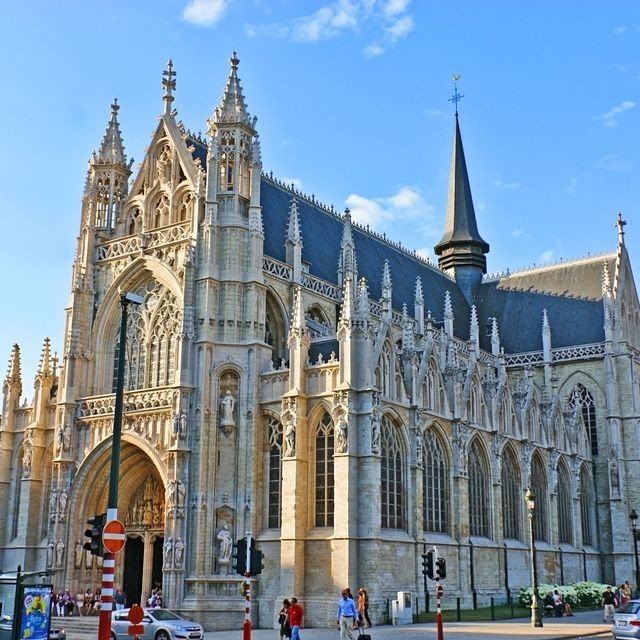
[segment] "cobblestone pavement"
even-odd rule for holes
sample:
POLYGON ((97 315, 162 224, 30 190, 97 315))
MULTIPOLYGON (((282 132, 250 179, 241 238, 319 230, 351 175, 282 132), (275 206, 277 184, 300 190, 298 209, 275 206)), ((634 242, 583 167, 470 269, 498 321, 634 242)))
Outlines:
MULTIPOLYGON (((597 637, 611 638, 610 625, 602 622, 602 612, 598 611, 578 612, 574 617, 554 618, 543 619, 544 628, 533 628, 529 620, 519 619, 515 620, 475 623, 470 622, 462 623, 443 621, 443 635, 445 640, 526 640, 530 639, 545 640, 597 637)), ((437 640, 436 626, 432 623, 400 626, 375 626, 367 631, 374 640, 437 640)), ((301 640, 339 640, 338 628, 328 629, 315 628, 301 630, 301 640)), ((206 633, 206 640, 242 640, 243 636, 242 630, 206 633)), ((280 640, 277 630, 252 630, 252 640, 280 640)))

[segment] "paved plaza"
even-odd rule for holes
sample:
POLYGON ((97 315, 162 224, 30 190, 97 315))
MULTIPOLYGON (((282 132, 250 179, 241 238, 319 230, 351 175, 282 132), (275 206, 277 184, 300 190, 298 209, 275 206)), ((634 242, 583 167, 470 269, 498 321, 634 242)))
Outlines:
MULTIPOLYGON (((573 617, 544 619, 544 628, 533 629, 530 621, 523 619, 489 622, 444 622, 443 630, 445 640, 472 640, 477 638, 481 640, 547 640, 596 637, 610 637, 610 625, 602 623, 602 611, 579 612, 573 617)), ((371 635, 373 640, 434 640, 438 637, 434 623, 399 626, 376 626, 367 630, 371 635)), ((338 629, 315 628, 301 630, 301 640, 339 640, 338 629)), ((211 632, 206 633, 207 640, 242 640, 242 630, 237 631, 211 632)), ((277 630, 252 630, 252 640, 277 640, 279 636, 277 630)))

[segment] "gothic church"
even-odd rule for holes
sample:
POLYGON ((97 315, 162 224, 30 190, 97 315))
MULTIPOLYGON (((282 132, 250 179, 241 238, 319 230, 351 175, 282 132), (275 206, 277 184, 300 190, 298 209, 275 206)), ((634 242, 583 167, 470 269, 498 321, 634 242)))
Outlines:
POLYGON ((136 174, 125 154, 115 103, 101 144, 91 157, 84 191, 60 363, 45 339, 32 399, 24 398, 19 345, 13 347, 3 388, 0 451, 0 569, 53 570, 55 585, 77 590, 100 585, 99 561, 81 548, 87 518, 106 510, 117 363, 126 357, 118 512, 129 538, 116 563, 116 581, 134 602, 161 584, 166 605, 203 621, 208 628, 240 628, 244 604, 229 557, 229 541, 250 531, 265 554, 264 571, 254 580, 255 624, 271 628, 281 599, 295 594, 306 607, 308 627, 333 622, 335 598, 343 586, 369 588, 373 618, 381 620, 398 589, 423 598, 422 550, 435 545, 447 563, 446 596, 484 602, 530 583, 526 488, 536 495, 534 530, 539 581, 565 584, 587 578, 617 583, 633 576, 633 544, 628 513, 640 509, 640 376, 639 305, 620 218, 616 247, 607 254, 486 278, 487 244, 478 231, 457 114, 455 120, 448 202, 436 266, 381 236, 263 172, 256 119, 247 112, 234 53, 222 99, 209 118, 206 138, 191 133, 175 118, 173 65, 164 72, 164 109, 144 160, 136 174), (144 297, 144 305, 130 308, 125 344, 119 340, 121 290, 144 297))

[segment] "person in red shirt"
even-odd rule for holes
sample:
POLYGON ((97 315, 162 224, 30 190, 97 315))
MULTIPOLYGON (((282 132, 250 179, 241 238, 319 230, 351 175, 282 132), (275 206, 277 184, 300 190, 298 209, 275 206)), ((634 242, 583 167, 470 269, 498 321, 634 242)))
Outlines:
POLYGON ((299 605, 296 597, 291 597, 291 603, 288 609, 289 622, 291 629, 291 640, 301 640, 299 632, 300 627, 302 624, 302 620, 304 613, 303 607, 299 605))

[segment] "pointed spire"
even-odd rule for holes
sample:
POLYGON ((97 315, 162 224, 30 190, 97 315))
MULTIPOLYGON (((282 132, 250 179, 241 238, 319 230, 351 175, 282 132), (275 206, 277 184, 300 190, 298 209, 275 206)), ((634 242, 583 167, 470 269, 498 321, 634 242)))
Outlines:
POLYGON ((218 122, 237 123, 241 123, 246 125, 253 129, 253 125, 256 121, 251 119, 248 113, 237 72, 239 61, 235 51, 230 59, 230 72, 221 101, 215 112, 215 120, 218 122))
POLYGON ((618 245, 623 247, 624 243, 624 227, 628 223, 622 219, 622 214, 620 211, 618 214, 618 218, 616 222, 616 226, 618 230, 618 245))
POLYGON ((92 164, 107 164, 111 165, 116 164, 127 166, 127 159, 125 154, 117 116, 120 107, 117 102, 116 98, 111 106, 111 116, 101 143, 99 150, 92 155, 92 164))
POLYGON ((448 336, 452 338, 454 334, 453 331, 453 319, 454 319, 452 306, 450 294, 448 290, 445 292, 444 311, 444 328, 445 332, 448 336))
POLYGON ((298 210, 296 197, 291 199, 289 211, 289 218, 287 236, 287 241, 293 243, 293 244, 302 243, 302 237, 300 227, 298 210))
POLYGON ((167 63, 167 66, 163 73, 162 85, 164 90, 163 100, 165 104, 164 111, 164 115, 171 115, 172 106, 171 105, 174 100, 173 92, 176 88, 176 74, 173 70, 173 63, 170 58, 167 63))
POLYGON ((497 357, 500 353, 500 341, 497 320, 494 316, 491 320, 491 351, 493 355, 497 357))
POLYGON ((38 366, 37 375, 45 376, 51 373, 51 359, 50 340, 47 336, 44 341, 41 353, 40 361, 38 366))
POLYGON ((602 291, 603 296, 607 297, 611 297, 612 290, 611 289, 611 283, 610 276, 608 268, 606 261, 603 266, 602 291))
POLYGON ((369 293, 366 279, 364 277, 359 280, 357 291, 355 314, 358 320, 367 321, 370 316, 370 310, 369 293))
MULTIPOLYGON (((481 237, 478 231, 457 114, 456 113, 455 122, 453 149, 450 171, 448 198, 444 233, 441 240, 434 248, 440 268, 444 270, 462 271, 474 273, 472 288, 480 283, 482 274, 486 272, 486 255, 489 251, 489 246, 481 237)), ((464 291, 468 300, 473 297, 473 291, 464 291)))
POLYGON ((383 265, 382 286, 383 297, 387 297, 384 295, 386 294, 390 295, 392 288, 392 284, 389 264, 386 258, 383 265))
POLYGON ((470 341, 472 346, 472 350, 476 356, 479 356, 479 327, 476 308, 473 304, 471 308, 470 327, 470 341))
POLYGON ((551 362, 551 331, 546 308, 543 309, 542 332, 543 358, 545 362, 551 362))
POLYGON ((341 287, 348 277, 354 282, 357 282, 357 262, 355 250, 355 245, 352 233, 352 223, 350 210, 346 207, 343 219, 343 230, 341 244, 341 252, 339 257, 338 278, 341 287))
POLYGON ((409 318, 408 311, 406 303, 403 303, 402 316, 402 346, 403 350, 408 351, 412 351, 414 347, 413 332, 413 325, 409 318))
POLYGON ((9 362, 8 370, 5 379, 5 385, 9 385, 17 383, 21 383, 21 368, 20 347, 16 342, 13 346, 9 362))
POLYGON ((424 299, 422 285, 420 275, 416 279, 414 299, 414 305, 424 305, 424 299))

